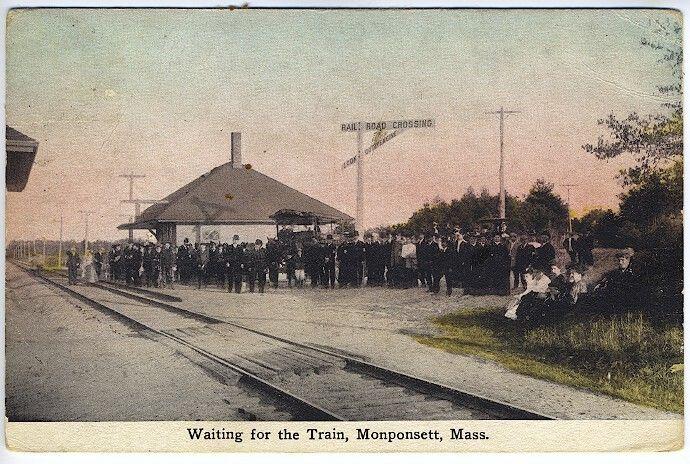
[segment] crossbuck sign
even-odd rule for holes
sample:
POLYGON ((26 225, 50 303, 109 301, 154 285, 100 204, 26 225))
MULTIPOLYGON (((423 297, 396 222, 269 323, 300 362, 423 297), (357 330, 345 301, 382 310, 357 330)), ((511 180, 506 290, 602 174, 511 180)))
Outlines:
POLYGON ((341 132, 357 132, 357 154, 342 163, 342 170, 356 163, 357 165, 357 197, 356 230, 363 231, 364 201, 363 174, 363 156, 369 154, 382 145, 396 137, 406 130, 411 129, 416 129, 431 128, 435 127, 435 119, 403 119, 399 120, 366 122, 364 121, 345 123, 341 124, 341 132), (363 150, 363 132, 376 131, 374 138, 371 145, 363 150))

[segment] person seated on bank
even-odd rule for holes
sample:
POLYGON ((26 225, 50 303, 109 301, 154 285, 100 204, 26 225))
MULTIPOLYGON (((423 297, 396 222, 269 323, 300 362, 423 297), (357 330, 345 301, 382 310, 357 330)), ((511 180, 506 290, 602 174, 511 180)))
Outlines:
MULTIPOLYGON (((540 300, 534 300, 532 305, 529 309, 529 313, 525 313, 527 319, 533 322, 539 322, 558 319, 572 312, 581 294, 587 291, 586 283, 581 279, 585 271, 583 267, 576 268, 572 267, 569 269, 567 277, 562 274, 557 266, 553 264, 551 270, 550 276, 551 281, 548 287, 546 299, 540 300)), ((521 308, 518 308, 518 314, 521 314, 521 308)))
POLYGON ((526 290, 522 293, 516 296, 514 300, 508 305, 505 317, 515 320, 519 319, 519 307, 525 308, 537 299, 542 300, 546 298, 551 280, 545 274, 542 269, 537 266, 532 266, 528 271, 526 278, 526 290))
POLYGON ((632 248, 627 248, 615 254, 618 260, 618 267, 604 275, 583 304, 583 309, 595 310, 597 312, 615 312, 627 308, 633 309, 641 303, 642 293, 641 283, 639 281, 639 276, 634 267, 632 259, 635 253, 632 248))
POLYGON ((568 280, 568 291, 567 296, 569 305, 574 306, 578 303, 580 296, 587 293, 587 285, 584 278, 587 268, 586 266, 579 264, 574 264, 569 268, 567 282, 568 280))
POLYGON ((550 281, 549 287, 553 288, 560 294, 565 293, 568 284, 566 275, 564 275, 554 259, 551 263, 549 271, 547 274, 551 282, 550 281))

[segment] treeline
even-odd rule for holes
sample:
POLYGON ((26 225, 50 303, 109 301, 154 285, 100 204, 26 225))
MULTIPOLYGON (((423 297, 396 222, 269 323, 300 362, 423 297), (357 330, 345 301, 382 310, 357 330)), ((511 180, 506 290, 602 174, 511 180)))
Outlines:
MULTIPOLYGON (((423 233, 434 229, 434 223, 451 230, 455 225, 466 231, 473 230, 479 223, 498 217, 499 195, 491 195, 485 188, 478 194, 470 187, 460 199, 454 199, 449 202, 438 199, 425 204, 411 216, 407 222, 390 227, 382 228, 400 232, 423 233)), ((532 186, 524 200, 506 193, 506 221, 509 230, 517 232, 539 232, 547 230, 565 231, 568 223, 568 209, 561 197, 554 193, 554 185, 540 178, 532 186)))
POLYGON ((683 233, 683 163, 681 159, 673 162, 669 167, 656 169, 650 172, 641 180, 620 196, 619 212, 597 209, 589 212, 581 218, 573 220, 574 231, 591 230, 599 246, 620 248, 629 247, 636 249, 661 249, 668 248, 677 249, 682 257, 683 233))

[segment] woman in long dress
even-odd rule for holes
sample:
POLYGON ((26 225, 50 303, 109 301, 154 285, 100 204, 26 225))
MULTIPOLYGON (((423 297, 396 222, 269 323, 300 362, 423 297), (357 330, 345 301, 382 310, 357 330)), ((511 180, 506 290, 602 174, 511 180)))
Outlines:
POLYGON ((525 296, 533 292, 536 294, 541 294, 545 295, 547 292, 551 281, 549 277, 544 274, 543 270, 536 267, 533 267, 527 275, 525 276, 527 285, 525 291, 517 296, 508 306, 504 317, 514 320, 517 320, 517 310, 524 296, 525 296))
POLYGON ((86 282, 91 283, 95 283, 98 281, 98 277, 96 271, 93 254, 88 250, 84 253, 84 263, 82 276, 86 282))

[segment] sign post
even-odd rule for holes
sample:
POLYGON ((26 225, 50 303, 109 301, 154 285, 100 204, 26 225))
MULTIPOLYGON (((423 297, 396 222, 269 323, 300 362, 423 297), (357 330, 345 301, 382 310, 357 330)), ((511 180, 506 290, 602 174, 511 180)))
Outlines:
POLYGON ((363 232, 364 228, 364 156, 369 154, 382 145, 396 137, 408 129, 414 129, 431 128, 435 127, 435 119, 415 119, 411 120, 401 119, 402 120, 379 121, 370 122, 362 121, 346 123, 341 124, 341 132, 357 132, 357 154, 342 163, 342 170, 356 163, 357 164, 356 197, 356 215, 355 226, 357 231, 363 232), (376 135, 370 146, 363 150, 363 138, 364 132, 376 131, 376 135))

